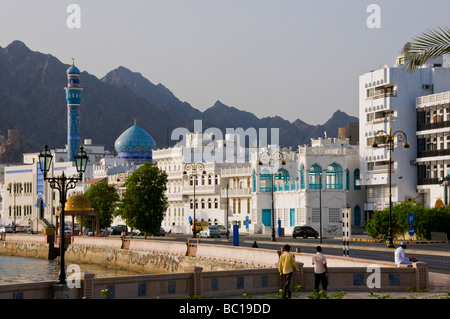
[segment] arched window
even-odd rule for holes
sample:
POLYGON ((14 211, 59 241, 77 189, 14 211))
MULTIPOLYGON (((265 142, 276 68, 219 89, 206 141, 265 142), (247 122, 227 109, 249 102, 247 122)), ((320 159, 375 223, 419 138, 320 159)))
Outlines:
POLYGON ((260 178, 260 192, 271 192, 271 175, 268 169, 264 169, 261 171, 260 178))
POLYGON ((302 163, 300 171, 300 183, 301 189, 305 189, 305 167, 302 163))
POLYGON ((289 173, 286 169, 282 168, 280 168, 275 175, 275 184, 284 183, 285 183, 289 182, 290 178, 289 173))
POLYGON ((349 190, 350 188, 350 176, 349 169, 346 169, 346 190, 349 190))
POLYGON ((322 170, 320 166, 316 164, 314 164, 311 168, 309 174, 309 188, 312 189, 322 189, 322 170))
POLYGON ((343 179, 342 168, 339 164, 333 163, 327 167, 326 176, 326 185, 327 189, 343 189, 343 179))
POLYGON ((360 180, 360 172, 359 168, 358 168, 354 170, 354 182, 353 180, 354 186, 354 190, 360 190, 361 188, 361 186, 356 182, 360 180))

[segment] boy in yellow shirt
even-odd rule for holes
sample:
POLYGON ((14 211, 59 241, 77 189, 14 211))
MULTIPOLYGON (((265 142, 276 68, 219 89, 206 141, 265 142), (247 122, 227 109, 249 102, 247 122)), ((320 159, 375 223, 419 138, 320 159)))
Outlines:
POLYGON ((290 251, 290 245, 284 245, 284 252, 281 254, 278 269, 279 267, 280 276, 284 276, 285 282, 283 289, 283 294, 282 298, 291 298, 291 293, 290 286, 293 270, 295 269, 299 272, 299 268, 295 261, 295 257, 289 253, 290 251))

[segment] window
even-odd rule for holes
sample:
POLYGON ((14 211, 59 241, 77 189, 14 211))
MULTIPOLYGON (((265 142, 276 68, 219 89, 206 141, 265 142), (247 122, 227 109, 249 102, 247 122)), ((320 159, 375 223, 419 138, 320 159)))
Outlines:
POLYGON ((305 168, 303 164, 301 165, 300 174, 300 181, 301 189, 305 189, 305 168))
POLYGON ((339 208, 329 208, 329 222, 332 223, 340 223, 341 221, 341 209, 339 208))
POLYGON ((327 167, 326 176, 326 185, 327 189, 343 189, 343 181, 342 170, 341 166, 335 163, 333 163, 327 167))
POLYGON ((360 177, 360 171, 358 168, 354 170, 354 190, 361 190, 361 186, 356 182, 358 181, 359 183, 360 177))
POLYGON ((312 220, 310 220, 314 223, 319 223, 320 221, 320 212, 321 214, 320 208, 312 208, 312 220))
POLYGON ((349 169, 346 169, 346 190, 349 190, 350 188, 350 176, 349 169))
POLYGON ((322 189, 322 170, 320 166, 316 164, 314 164, 311 168, 309 174, 309 180, 310 178, 309 187, 311 189, 322 189))
POLYGON ((260 180, 260 192, 271 192, 271 175, 268 169, 264 169, 261 171, 260 180))
POLYGON ((287 170, 283 168, 280 168, 275 175, 275 183, 276 185, 278 180, 279 182, 277 183, 285 183, 289 182, 290 179, 289 174, 287 170))

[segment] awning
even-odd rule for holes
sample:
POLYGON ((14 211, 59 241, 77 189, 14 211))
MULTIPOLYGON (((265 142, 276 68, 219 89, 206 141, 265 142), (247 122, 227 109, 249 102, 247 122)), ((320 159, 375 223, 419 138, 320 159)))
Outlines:
POLYGON ((99 178, 95 178, 91 179, 88 181, 86 181, 86 184, 94 184, 99 182, 107 178, 108 177, 103 177, 99 178))

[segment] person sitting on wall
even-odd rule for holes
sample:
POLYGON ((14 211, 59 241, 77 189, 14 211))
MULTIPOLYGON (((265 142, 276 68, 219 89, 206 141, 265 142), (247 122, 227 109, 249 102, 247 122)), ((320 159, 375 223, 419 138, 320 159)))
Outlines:
POLYGON ((398 247, 395 251, 394 259, 396 264, 400 267, 401 264, 410 265, 412 265, 413 262, 417 262, 419 260, 413 257, 406 257, 405 248, 406 250, 406 243, 407 242, 403 241, 400 243, 400 247, 398 247))

